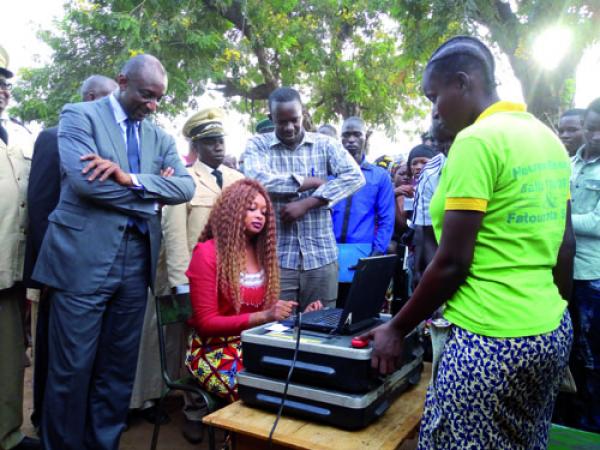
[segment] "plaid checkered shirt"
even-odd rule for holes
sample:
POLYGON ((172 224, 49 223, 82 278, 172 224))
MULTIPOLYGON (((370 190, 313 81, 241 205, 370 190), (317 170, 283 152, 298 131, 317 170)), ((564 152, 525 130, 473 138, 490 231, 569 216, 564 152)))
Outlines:
POLYGON ((438 185, 442 170, 447 158, 442 152, 429 160, 422 170, 418 180, 414 196, 414 208, 412 218, 413 225, 420 226, 432 226, 431 216, 429 211, 431 199, 433 196, 438 185))
POLYGON ((274 205, 277 222, 278 254, 281 268, 300 270, 316 269, 337 261, 337 248, 333 230, 330 207, 339 201, 357 191, 365 182, 359 167, 350 154, 335 139, 320 134, 305 132, 302 142, 294 149, 287 148, 272 132, 255 136, 249 140, 243 155, 243 169, 246 176, 257 180, 263 184, 270 195, 274 205), (290 202, 302 199, 310 196, 324 198, 328 203, 322 207, 310 209, 301 219, 292 223, 283 223, 280 219, 280 211, 283 206, 290 202), (314 176, 326 180, 331 176, 335 177, 313 191, 297 192, 305 178, 314 176))

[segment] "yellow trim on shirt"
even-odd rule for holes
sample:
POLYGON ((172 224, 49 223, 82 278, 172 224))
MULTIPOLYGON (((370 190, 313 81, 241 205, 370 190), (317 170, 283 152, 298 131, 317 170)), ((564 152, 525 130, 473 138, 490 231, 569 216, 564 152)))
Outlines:
POLYGON ((476 211, 487 212, 487 207, 488 201, 484 199, 474 198, 459 198, 454 197, 450 198, 446 198, 445 206, 445 210, 463 210, 476 211))
POLYGON ((526 106, 525 104, 506 101, 498 101, 487 108, 481 113, 475 121, 475 123, 489 116, 499 112, 526 112, 526 106))

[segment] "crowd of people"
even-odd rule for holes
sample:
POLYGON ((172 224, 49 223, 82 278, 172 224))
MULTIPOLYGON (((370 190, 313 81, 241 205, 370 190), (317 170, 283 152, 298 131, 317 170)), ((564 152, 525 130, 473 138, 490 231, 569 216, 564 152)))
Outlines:
MULTIPOLYGON (((384 375, 396 371, 405 335, 427 320, 432 345, 433 375, 427 395, 418 444, 420 449, 546 449, 550 420, 600 433, 600 98, 584 109, 568 110, 560 117, 557 134, 525 110, 525 105, 500 100, 496 91, 495 62, 490 50, 480 40, 462 35, 446 41, 431 55, 423 75, 423 94, 432 102, 431 127, 405 161, 387 157, 368 162, 369 126, 359 117, 345 118, 340 130, 327 123, 314 132, 304 123, 307 112, 297 90, 287 87, 276 88, 268 98, 269 118, 259 122, 239 161, 226 154, 224 112, 215 107, 200 109, 187 120, 181 133, 189 140, 189 153, 184 162, 172 137, 146 118, 155 112, 167 88, 167 73, 158 58, 140 54, 128 60, 114 80, 95 74, 82 83, 80 103, 64 105, 58 126, 44 130, 34 141, 23 125, 3 115, 0 124, 0 184, 2 188, 0 279, 0 450, 43 448, 47 450, 116 449, 129 416, 139 414, 151 422, 169 420, 155 403, 162 391, 157 342, 155 295, 188 294, 193 312, 187 327, 167 333, 168 357, 177 369, 192 374, 203 388, 228 403, 237 399, 237 373, 244 368, 240 332, 265 323, 286 319, 296 312, 344 306, 358 258, 394 253, 399 257, 391 292, 398 311, 389 322, 359 336, 373 344, 372 368, 384 375), (27 341, 26 304, 30 303, 34 383, 32 424, 37 428, 40 440, 22 435, 24 371, 27 341), (558 393, 564 378, 574 377, 578 393, 558 393)), ((202 441, 203 400, 185 393, 183 436, 193 444, 202 441)), ((11 88, 8 55, 0 46, 0 114, 7 108, 11 88)))

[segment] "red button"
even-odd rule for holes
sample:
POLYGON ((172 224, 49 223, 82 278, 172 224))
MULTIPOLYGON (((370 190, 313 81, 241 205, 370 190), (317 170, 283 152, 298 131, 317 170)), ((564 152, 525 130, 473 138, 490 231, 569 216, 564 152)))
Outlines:
POLYGON ((369 345, 369 341, 367 340, 362 340, 358 338, 353 338, 351 341, 351 346, 354 348, 358 348, 360 349, 365 348, 369 345))

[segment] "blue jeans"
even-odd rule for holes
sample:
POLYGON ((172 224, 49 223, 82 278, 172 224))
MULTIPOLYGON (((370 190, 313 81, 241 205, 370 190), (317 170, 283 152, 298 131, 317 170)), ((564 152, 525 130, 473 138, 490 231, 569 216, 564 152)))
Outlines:
POLYGON ((573 307, 576 312, 575 331, 575 337, 573 349, 573 374, 575 378, 578 390, 578 397, 581 407, 578 425, 582 428, 596 433, 600 432, 600 279, 595 280, 575 280, 574 284, 573 307))

